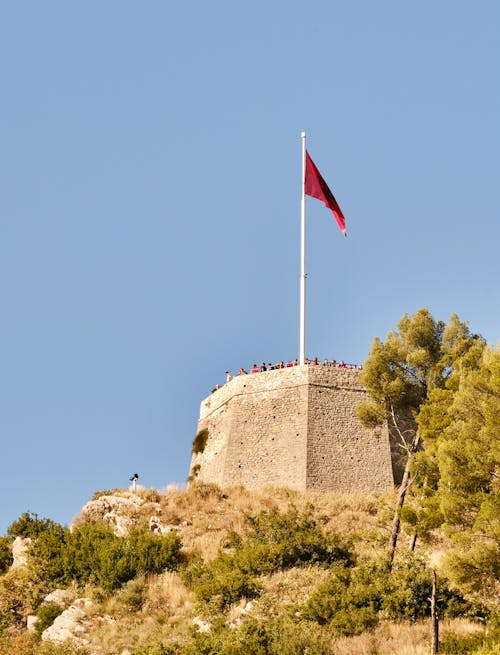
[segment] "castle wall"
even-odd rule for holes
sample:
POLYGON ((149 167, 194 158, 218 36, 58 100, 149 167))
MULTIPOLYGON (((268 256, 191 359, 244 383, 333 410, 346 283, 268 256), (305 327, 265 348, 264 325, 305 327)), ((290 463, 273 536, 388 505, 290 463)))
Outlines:
POLYGON ((321 367, 316 367, 310 371, 308 393, 308 409, 307 488, 325 492, 332 490, 348 493, 385 492, 392 488, 393 482, 389 437, 386 425, 375 437, 374 431, 363 427, 358 420, 355 409, 358 403, 366 400, 366 391, 359 381, 359 377, 356 371, 341 369, 335 371, 336 375, 332 376, 329 370, 321 367))
POLYGON ((242 485, 248 488, 257 488, 269 485, 305 489, 306 481, 305 463, 307 444, 306 437, 307 415, 307 381, 304 366, 236 377, 201 403, 198 431, 208 427, 209 437, 204 453, 193 455, 191 469, 200 464, 198 479, 216 483, 222 486, 242 485))
POLYGON ((202 481, 214 482, 221 486, 243 485, 248 488, 257 488, 269 485, 323 491, 359 492, 388 491, 393 484, 388 434, 385 429, 377 439, 373 432, 362 427, 356 416, 356 405, 366 398, 366 392, 359 382, 359 372, 349 369, 300 366, 262 373, 237 376, 201 403, 198 431, 208 429, 208 438, 204 452, 192 455, 191 475, 202 481))

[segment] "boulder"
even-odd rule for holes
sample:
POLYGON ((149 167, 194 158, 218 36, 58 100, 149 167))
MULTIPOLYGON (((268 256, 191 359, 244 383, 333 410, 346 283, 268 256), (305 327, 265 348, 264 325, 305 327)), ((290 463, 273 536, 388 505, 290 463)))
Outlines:
POLYGON ((81 598, 76 600, 54 620, 53 624, 46 629, 42 634, 42 640, 60 643, 71 640, 81 645, 86 643, 84 637, 87 631, 86 624, 88 621, 87 611, 93 606, 92 600, 88 598, 81 598))

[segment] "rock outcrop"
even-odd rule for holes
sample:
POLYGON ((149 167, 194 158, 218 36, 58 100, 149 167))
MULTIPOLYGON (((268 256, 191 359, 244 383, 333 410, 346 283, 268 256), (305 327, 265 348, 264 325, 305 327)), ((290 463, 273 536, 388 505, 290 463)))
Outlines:
POLYGON ((112 529, 116 536, 126 536, 130 530, 138 523, 144 501, 134 493, 124 492, 121 496, 115 495, 104 495, 97 498, 86 503, 72 523, 72 527, 85 523, 105 522, 112 529))
POLYGON ((71 527, 73 528, 85 523, 103 522, 111 528, 116 536, 122 537, 127 535, 134 527, 147 524, 151 532, 162 535, 166 534, 174 528, 161 522, 161 507, 159 503, 145 500, 135 493, 123 491, 118 495, 103 495, 88 502, 74 519, 71 527))
POLYGON ((12 546, 12 550, 13 562, 11 566, 12 569, 16 568, 25 567, 27 564, 28 551, 30 546, 32 542, 31 538, 27 537, 17 536, 14 540, 12 546))
POLYGON ((81 598, 76 600, 54 620, 53 624, 46 629, 42 634, 42 640, 60 643, 70 640, 83 646, 86 642, 84 637, 87 631, 87 624, 89 623, 88 612, 93 606, 92 600, 88 598, 81 598))

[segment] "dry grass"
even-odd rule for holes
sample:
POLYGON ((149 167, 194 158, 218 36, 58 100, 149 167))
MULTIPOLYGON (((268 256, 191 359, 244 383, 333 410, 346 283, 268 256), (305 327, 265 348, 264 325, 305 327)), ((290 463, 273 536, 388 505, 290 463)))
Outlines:
POLYGON ((193 605, 194 597, 193 593, 185 586, 178 574, 171 572, 166 572, 159 576, 152 576, 147 587, 145 603, 143 608, 145 612, 160 611, 167 611, 171 613, 182 611, 189 611, 193 605))
MULTIPOLYGON (((164 526, 171 526, 180 536, 185 554, 189 557, 198 552, 207 563, 215 557, 219 549, 227 547, 232 531, 241 534, 247 529, 247 516, 275 508, 285 511, 292 506, 311 517, 327 531, 339 533, 344 538, 353 537, 357 554, 378 559, 385 552, 394 499, 393 494, 385 497, 305 493, 284 489, 269 488, 257 491, 249 491, 241 487, 221 490, 214 485, 193 484, 187 490, 169 486, 164 492, 138 487, 135 495, 143 502, 138 506, 124 507, 136 525, 146 524, 152 515, 157 516, 164 526)), ((103 591, 87 589, 84 595, 93 595, 97 603, 87 611, 89 652, 96 655, 120 655, 122 651, 147 650, 148 644, 184 644, 191 640, 196 609, 194 596, 176 572, 166 572, 161 575, 142 576, 125 585, 110 598, 103 598, 103 591)), ((244 600, 229 609, 222 619, 233 628, 249 617, 260 619, 280 616, 295 611, 306 603, 310 595, 329 575, 328 569, 317 566, 304 566, 281 571, 260 578, 262 592, 250 605, 244 600)), ((412 623, 396 623, 386 622, 356 637, 344 638, 331 637, 334 655, 428 655, 430 640, 428 622, 412 623)), ((483 628, 463 618, 440 623, 441 636, 449 633, 464 636, 483 628)), ((430 556, 434 565, 438 565, 446 546, 443 541, 433 544, 433 554, 428 545, 421 549, 430 556)), ((319 634, 329 634, 329 627, 316 625, 319 634)), ((399 548, 406 550, 406 536, 402 532, 399 548)), ((123 489, 114 494, 129 499, 131 494, 123 489)))
MULTIPOLYGON (((428 622, 420 622, 416 623, 384 623, 372 631, 368 631, 358 636, 339 639, 335 642, 335 655, 428 655, 430 647, 430 627, 428 622)), ((440 625, 440 632, 442 636, 449 632, 459 635, 467 635, 482 630, 482 626, 465 619, 444 620, 440 625)))
POLYGON ((300 511, 306 512, 326 528, 345 536, 368 531, 379 531, 381 500, 374 496, 346 496, 338 494, 319 495, 311 492, 305 493, 283 488, 268 488, 257 491, 249 491, 241 487, 235 487, 222 491, 214 485, 199 485, 193 484, 186 490, 170 489, 160 496, 159 503, 161 509, 159 514, 163 524, 174 526, 182 540, 185 553, 200 552, 205 562, 213 559, 220 548, 224 546, 232 532, 241 534, 247 526, 246 516, 274 508, 284 511, 292 505, 300 511))
POLYGON ((305 604, 313 590, 329 576, 328 570, 320 567, 297 567, 272 574, 261 579, 263 591, 259 598, 253 603, 252 614, 256 616, 267 617, 271 615, 276 616, 283 613, 289 606, 299 606, 305 604))
MULTIPOLYGON (((380 498, 373 496, 346 496, 339 494, 322 495, 312 492, 300 492, 285 488, 267 488, 253 492, 238 486, 223 491, 215 485, 196 483, 185 489, 170 486, 163 492, 138 485, 135 494, 122 490, 115 491, 113 495, 131 500, 140 499, 142 503, 131 502, 119 508, 116 512, 132 525, 139 526, 146 524, 151 516, 157 516, 164 526, 169 526, 177 531, 182 540, 184 553, 189 554, 195 552, 200 553, 205 561, 213 559, 220 548, 224 546, 232 532, 241 534, 247 526, 246 516, 275 508, 284 511, 292 505, 300 511, 310 515, 328 530, 335 531, 345 536, 363 532, 380 530, 384 505, 380 498)), ((90 519, 97 520, 97 514, 91 518, 80 514, 74 521, 74 526, 90 519)))
POLYGON ((192 626, 193 612, 193 594, 185 587, 177 573, 167 572, 158 576, 148 576, 145 586, 142 610, 133 612, 123 603, 123 597, 118 593, 107 601, 101 611, 101 616, 94 619, 92 628, 87 636, 91 653, 98 655, 107 655, 129 650, 148 643, 161 643, 184 642, 188 640, 192 626))

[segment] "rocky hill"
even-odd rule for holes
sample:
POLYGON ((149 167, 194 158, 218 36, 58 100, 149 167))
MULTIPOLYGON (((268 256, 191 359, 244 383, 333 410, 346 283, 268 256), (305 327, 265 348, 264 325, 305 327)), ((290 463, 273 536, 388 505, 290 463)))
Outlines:
POLYGON ((387 544, 394 503, 393 496, 364 496, 320 495, 278 489, 249 492, 240 487, 221 491, 216 485, 197 483, 186 489, 99 492, 82 508, 69 529, 35 515, 23 515, 0 541, 0 653, 7 655, 192 655, 196 654, 347 655, 422 655, 430 652, 430 603, 433 570, 437 571, 441 652, 485 655, 500 652, 495 630, 496 594, 468 593, 447 579, 443 566, 450 544, 438 529, 428 535, 425 543, 418 540, 412 553, 413 534, 402 533, 392 569, 387 562, 387 544))

